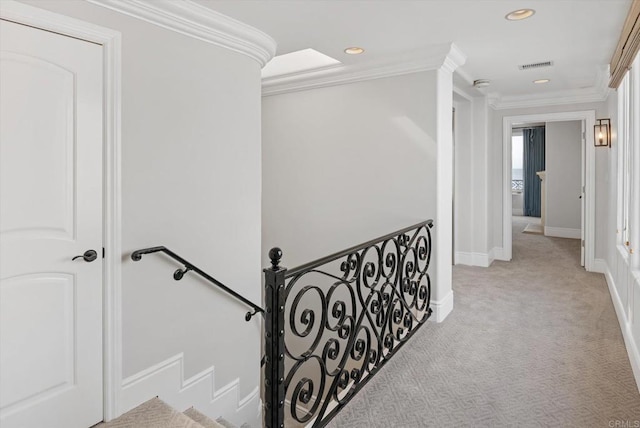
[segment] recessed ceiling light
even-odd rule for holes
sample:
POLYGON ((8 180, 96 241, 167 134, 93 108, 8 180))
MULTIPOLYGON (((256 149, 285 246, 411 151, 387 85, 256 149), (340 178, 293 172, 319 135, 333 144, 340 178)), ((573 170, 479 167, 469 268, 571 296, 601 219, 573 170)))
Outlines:
POLYGON ((344 50, 345 53, 348 54, 352 55, 356 55, 364 53, 365 50, 363 48, 359 47, 349 47, 344 50))
POLYGON ((542 84, 550 82, 550 79, 537 79, 539 80, 534 80, 533 83, 538 84, 542 84))
POLYGON ((512 12, 511 12, 505 16, 505 19, 513 21, 526 19, 534 15, 535 11, 532 9, 520 9, 512 12))

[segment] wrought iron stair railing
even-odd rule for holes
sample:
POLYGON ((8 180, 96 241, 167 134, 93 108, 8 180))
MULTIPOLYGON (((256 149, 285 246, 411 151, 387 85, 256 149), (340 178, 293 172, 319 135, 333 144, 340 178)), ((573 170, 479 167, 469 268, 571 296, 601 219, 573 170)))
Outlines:
POLYGON ((512 191, 518 191, 520 192, 524 190, 524 180, 518 179, 512 179, 512 186, 511 184, 512 191))
POLYGON ((431 230, 434 221, 429 220, 289 270, 279 264, 283 255, 279 248, 273 248, 269 254, 272 266, 264 270, 265 276, 265 427, 272 428, 294 425, 325 426, 331 419, 430 317, 431 282, 428 271, 431 257, 431 230))
POLYGON ((264 313, 265 311, 260 307, 227 286, 177 254, 163 246, 146 248, 135 251, 131 254, 131 259, 134 261, 141 261, 142 255, 160 252, 164 253, 175 260, 184 265, 184 269, 178 269, 174 272, 173 276, 176 281, 181 280, 187 272, 192 271, 196 273, 226 293, 239 300, 253 309, 253 312, 247 312, 245 316, 245 321, 250 321, 252 317, 258 313, 264 313))

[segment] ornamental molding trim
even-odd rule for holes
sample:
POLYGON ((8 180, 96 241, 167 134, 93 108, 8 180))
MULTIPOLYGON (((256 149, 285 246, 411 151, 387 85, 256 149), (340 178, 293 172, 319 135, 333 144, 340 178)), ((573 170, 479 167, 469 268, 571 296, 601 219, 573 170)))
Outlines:
POLYGON ((602 102, 606 100, 610 92, 608 85, 608 68, 598 69, 595 86, 581 89, 551 92, 533 95, 507 96, 503 97, 496 93, 492 93, 488 94, 489 106, 495 110, 514 109, 518 108, 537 107, 595 102, 602 102))
POLYGON ((449 51, 445 57, 443 63, 443 69, 452 73, 457 69, 465 64, 467 57, 456 45, 452 43, 450 47, 449 51))
POLYGON ((265 33, 253 27, 189 0, 156 0, 152 1, 136 0, 86 0, 89 2, 147 22, 178 33, 245 55, 257 61, 262 68, 275 54, 276 48, 276 41, 265 33))
POLYGON ((383 61, 373 62, 364 62, 360 64, 344 64, 322 69, 301 72, 267 78, 262 80, 262 96, 268 96, 351 83, 432 70, 442 69, 451 73, 466 61, 466 56, 453 43, 433 46, 427 50, 423 50, 388 58, 383 61))

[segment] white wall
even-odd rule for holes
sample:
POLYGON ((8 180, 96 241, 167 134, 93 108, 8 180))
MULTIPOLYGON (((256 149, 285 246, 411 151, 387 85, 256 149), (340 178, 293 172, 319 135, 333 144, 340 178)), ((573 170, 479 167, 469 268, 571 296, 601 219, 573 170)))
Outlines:
MULTIPOLYGON (((489 188, 490 202, 489 228, 491 232, 489 240, 490 246, 498 251, 502 246, 502 214, 503 210, 502 191, 503 180, 502 173, 502 164, 503 160, 502 151, 502 133, 503 117, 508 116, 527 115, 574 111, 595 110, 597 119, 608 117, 607 106, 605 102, 570 104, 541 107, 495 110, 491 111, 491 140, 489 150, 489 188)), ((608 168, 607 162, 608 154, 606 150, 600 148, 596 153, 596 164, 595 179, 596 183, 595 198, 596 213, 595 218, 595 225, 607 224, 608 216, 606 204, 609 198, 609 189, 606 179, 608 168)), ((607 231, 602 227, 596 226, 595 243, 595 259, 605 258, 606 253, 607 231)))
POLYGON ((581 181, 582 167, 581 163, 582 145, 582 121, 568 121, 564 122, 546 122, 545 132, 546 204, 545 227, 578 230, 578 235, 581 228, 581 201, 579 197, 581 193, 581 181))
POLYGON ((474 178, 472 165, 473 159, 473 135, 472 102, 454 93, 455 118, 454 123, 454 201, 454 247, 455 255, 454 260, 456 264, 465 262, 465 255, 473 254, 473 200, 472 196, 473 190, 471 184, 474 178))
POLYGON ((610 149, 603 149, 609 170, 605 179, 609 192, 606 208, 608 215, 606 226, 606 254, 600 262, 601 271, 605 273, 607 281, 637 384, 640 388, 640 278, 638 270, 640 263, 637 247, 640 236, 637 229, 640 224, 640 210, 638 206, 638 196, 640 192, 640 180, 636 174, 640 160, 640 155, 636 150, 640 142, 640 73, 640 56, 636 56, 634 65, 628 73, 635 81, 635 98, 633 111, 626 119, 633 123, 631 136, 635 154, 632 161, 634 178, 631 187, 631 211, 630 220, 631 230, 630 245, 635 251, 630 254, 622 238, 621 190, 622 186, 619 175, 621 166, 620 140, 621 124, 619 120, 625 116, 617 103, 624 97, 619 91, 612 93, 607 101, 607 105, 612 125, 612 145, 610 149))
POLYGON ((284 251, 283 264, 290 268, 430 218, 435 218, 436 210, 435 72, 422 72, 406 75, 265 97, 263 106, 263 254, 276 245, 284 251))
MULTIPOLYGON (((248 323, 244 321, 245 307, 191 274, 178 283, 172 279, 172 273, 179 265, 162 255, 148 255, 135 264, 129 257, 132 251, 149 246, 165 245, 257 303, 261 300, 260 210, 261 174, 261 85, 259 64, 250 58, 85 2, 53 1, 25 2, 122 32, 122 230, 123 263, 122 272, 123 374, 126 378, 184 352, 184 377, 189 378, 214 365, 216 390, 239 378, 239 399, 258 392, 260 362, 260 318, 248 323)), ((159 386, 154 393, 163 398, 180 388, 180 379, 172 379, 171 391, 159 386)), ((234 412, 238 400, 234 398, 234 409, 225 408, 222 412, 234 412)), ((251 412, 257 414, 257 396, 251 412)), ((141 396, 128 401, 148 398, 141 396)))
POLYGON ((524 193, 522 192, 512 192, 512 214, 515 216, 520 216, 524 215, 524 209, 523 211, 524 205, 524 193))
POLYGON ((489 207, 487 194, 488 155, 488 122, 489 108, 485 98, 469 96, 459 88, 455 88, 454 103, 456 107, 455 134, 455 202, 454 206, 455 228, 455 255, 454 260, 456 264, 487 266, 492 262, 494 256, 490 250, 488 240, 488 213, 489 207))
POLYGON ((606 181, 609 192, 609 197, 606 203, 607 217, 606 229, 608 230, 606 245, 607 250, 605 258, 606 263, 611 267, 616 266, 617 257, 618 229, 617 209, 618 205, 618 182, 617 182, 618 168, 618 92, 612 90, 607 100, 607 108, 612 126, 611 138, 612 136, 611 148, 609 149, 606 157, 607 169, 606 181), (616 233, 612 233, 615 229, 616 233))

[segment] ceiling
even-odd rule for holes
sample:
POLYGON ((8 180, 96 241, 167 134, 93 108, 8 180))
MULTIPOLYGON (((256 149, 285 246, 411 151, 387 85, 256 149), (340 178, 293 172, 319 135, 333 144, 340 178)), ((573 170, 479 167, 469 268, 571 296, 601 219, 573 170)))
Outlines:
POLYGON ((392 0, 353 1, 349 0, 195 0, 200 4, 253 26, 274 38, 278 44, 277 55, 308 48, 312 48, 347 64, 378 62, 409 52, 416 56, 431 46, 454 42, 467 57, 467 62, 459 72, 468 88, 474 79, 489 79, 492 85, 483 91, 493 97, 526 97, 594 91, 607 80, 606 69, 614 50, 632 0, 424 0, 420 1, 392 0), (520 21, 508 21, 504 18, 507 13, 521 8, 532 8, 537 12, 530 18, 520 21), (547 61, 554 61, 553 67, 523 71, 517 65, 547 61), (361 46, 367 51, 361 55, 347 55, 342 51, 349 46, 361 46), (552 79, 548 84, 532 84, 533 79, 552 79))

